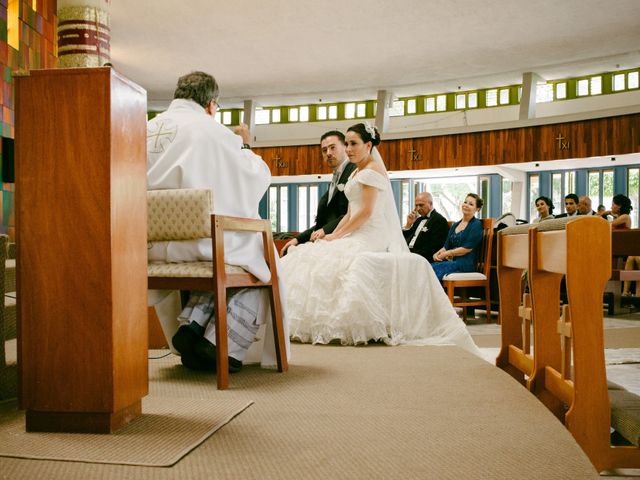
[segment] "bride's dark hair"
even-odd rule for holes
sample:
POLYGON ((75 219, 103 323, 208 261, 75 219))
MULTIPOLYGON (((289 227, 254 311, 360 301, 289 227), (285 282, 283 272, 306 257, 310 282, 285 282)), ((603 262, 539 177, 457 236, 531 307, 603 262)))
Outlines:
POLYGON ((374 133, 374 135, 367 129, 367 125, 363 123, 358 123, 348 128, 346 132, 352 131, 356 133, 360 136, 364 143, 371 142, 373 146, 377 146, 380 142, 380 136, 378 130, 373 126, 368 126, 374 133))

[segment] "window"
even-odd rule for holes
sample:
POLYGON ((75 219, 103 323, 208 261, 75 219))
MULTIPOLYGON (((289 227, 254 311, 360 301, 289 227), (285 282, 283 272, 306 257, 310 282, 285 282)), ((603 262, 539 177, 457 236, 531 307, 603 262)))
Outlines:
POLYGON ((529 184, 530 206, 529 219, 532 220, 537 217, 537 211, 535 207, 535 199, 539 197, 540 195, 539 175, 535 174, 529 176, 529 184))
POLYGON ((20 0, 9 0, 7 8, 7 43, 16 50, 20 50, 19 24, 20 24, 19 18, 20 0))
POLYGON ((310 184, 312 185, 298 185, 298 204, 297 206, 298 216, 297 230, 304 231, 313 225, 315 221, 315 215, 317 211, 318 199, 318 185, 310 184))
POLYGON ((425 111, 428 112, 435 112, 436 107, 435 104, 435 98, 433 97, 429 97, 425 99, 425 111))
POLYGON ((567 93, 566 89, 567 85, 566 82, 560 82, 555 85, 556 95, 556 99, 565 99, 567 95, 567 93))
POLYGON ((464 94, 456 94, 455 100, 456 104, 456 109, 465 109, 466 107, 466 95, 464 94))
POLYGON ((268 200, 269 208, 269 214, 273 232, 284 232, 288 231, 288 186, 270 186, 268 200))
POLYGON ((589 81, 586 79, 582 79, 577 82, 577 95, 580 96, 585 96, 589 94, 589 81))
POLYGON ((588 175, 588 194, 592 201, 592 205, 594 203, 598 204, 601 203, 600 196, 600 173, 597 171, 590 171, 588 175))
POLYGON ((554 205, 559 206, 558 213, 563 213, 564 200, 562 192, 562 173, 552 173, 552 189, 551 200, 554 205))
POLYGON ((366 103, 358 103, 356 106, 356 115, 358 118, 362 118, 366 117, 366 103))
POLYGON ((269 124, 270 120, 269 110, 257 109, 255 111, 255 121, 256 125, 263 124, 269 124))
POLYGON ((512 190, 513 182, 506 178, 502 178, 502 206, 501 213, 503 214, 508 212, 512 212, 512 190))
POLYGON ((500 89, 499 94, 499 102, 502 106, 503 105, 509 104, 509 89, 500 89))
POLYGON ((553 101, 553 84, 538 84, 536 88, 536 103, 544 103, 553 101))
POLYGON ((574 171, 569 171, 564 173, 564 195, 571 193, 575 193, 576 189, 576 176, 574 171))
POLYGON ((639 86, 639 72, 637 71, 633 71, 635 72, 630 72, 628 75, 627 84, 627 88, 630 89, 637 89, 639 86))
POLYGON ((394 101, 390 109, 389 110, 389 116, 403 116, 404 114, 404 101, 398 100, 394 101))
POLYGON ((222 123, 225 125, 230 125, 232 122, 232 116, 231 111, 226 111, 222 112, 222 123))
POLYGON ((436 110, 439 111, 446 111, 446 95, 440 95, 436 97, 436 110))
POLYGON ((276 108, 271 110, 271 122, 274 123, 279 123, 280 121, 280 112, 281 112, 279 108, 276 108))
POLYGON ((296 107, 290 107, 289 110, 288 114, 288 118, 289 122, 297 122, 299 119, 299 109, 296 107))
POLYGON ((628 195, 634 208, 631 212, 632 224, 632 228, 638 228, 640 217, 639 213, 640 211, 640 168, 630 168, 627 175, 628 183, 627 187, 628 195))
POLYGON ((316 112, 316 116, 317 120, 326 120, 327 118, 327 107, 325 106, 318 106, 316 112))
POLYGON ((356 112, 356 107, 355 103, 348 103, 346 104, 345 105, 345 117, 346 119, 350 119, 355 118, 356 112))
POLYGON ((597 95, 602 94, 602 77, 600 76, 595 76, 590 79, 590 91, 591 95, 597 95))
POLYGON ((409 114, 415 114, 416 112, 416 99, 408 99, 406 103, 406 113, 409 114))
POLYGON ((614 194, 614 174, 613 170, 603 170, 602 173, 602 198, 601 203, 608 209, 610 208, 614 194))
POLYGON ((309 223, 308 198, 308 186, 300 185, 298 187, 298 202, 297 206, 298 212, 298 230, 303 231, 309 228, 309 223))
MULTIPOLYGON (((462 176, 458 177, 424 179, 416 180, 414 184, 416 192, 429 191, 433 196, 433 205, 436 210, 448 219, 453 220, 457 220, 461 218, 461 205, 466 196, 469 192, 477 193, 478 185, 478 177, 474 176, 462 176)), ((406 217, 401 220, 404 221, 406 217)))
POLYGON ((308 122, 309 120, 309 107, 307 106, 301 106, 299 109, 299 121, 304 122, 308 122))
POLYGON ((473 92, 468 94, 468 108, 477 108, 478 104, 477 101, 478 99, 477 92, 473 92))
POLYGON ((222 123, 222 112, 218 111, 216 111, 216 113, 214 117, 215 119, 218 123, 222 123))
POLYGON ((400 218, 403 225, 404 220, 408 216, 409 212, 413 210, 413 206, 410 200, 410 180, 401 180, 400 197, 400 218))
POLYGON ((328 118, 332 120, 337 119, 338 114, 338 110, 336 105, 332 105, 328 107, 328 118))
POLYGON ((623 74, 615 74, 617 75, 613 75, 612 82, 612 87, 613 91, 620 91, 625 89, 625 75, 623 74))
POLYGON ((486 91, 486 105, 489 106, 497 106, 497 99, 498 93, 497 89, 490 89, 486 91))

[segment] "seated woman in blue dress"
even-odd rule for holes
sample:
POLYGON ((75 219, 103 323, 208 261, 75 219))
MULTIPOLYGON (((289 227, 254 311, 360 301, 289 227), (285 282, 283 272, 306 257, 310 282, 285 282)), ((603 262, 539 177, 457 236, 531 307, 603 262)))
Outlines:
POLYGON ((433 257, 435 261, 432 265, 438 279, 442 281, 443 277, 453 272, 471 272, 475 270, 477 253, 482 241, 484 231, 482 221, 475 217, 476 213, 482 208, 483 201, 477 194, 469 193, 466 197, 461 207, 463 218, 451 226, 443 248, 436 252, 433 257))

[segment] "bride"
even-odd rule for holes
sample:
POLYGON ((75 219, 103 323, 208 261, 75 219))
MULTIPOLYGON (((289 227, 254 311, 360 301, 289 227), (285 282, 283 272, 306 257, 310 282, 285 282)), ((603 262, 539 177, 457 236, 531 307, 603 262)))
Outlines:
POLYGON ((455 344, 474 353, 480 354, 464 324, 455 312, 427 260, 409 251, 403 236, 386 168, 375 146, 381 142, 375 127, 361 123, 348 128, 346 136, 346 151, 350 161, 358 166, 343 189, 349 201, 349 209, 333 233, 314 243, 307 243, 291 248, 281 262, 281 277, 287 291, 286 309, 291 338, 306 343, 327 343, 336 340, 346 345, 364 344, 371 340, 381 341, 389 345, 406 344, 455 344))

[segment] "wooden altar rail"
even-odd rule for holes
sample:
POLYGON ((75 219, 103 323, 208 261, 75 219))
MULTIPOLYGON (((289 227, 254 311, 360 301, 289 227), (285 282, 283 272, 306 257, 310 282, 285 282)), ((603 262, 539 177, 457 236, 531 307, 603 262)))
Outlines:
MULTIPOLYGON (((530 376, 524 384, 563 422, 598 470, 640 467, 640 450, 635 446, 610 446, 610 427, 620 409, 615 406, 613 419, 605 371, 602 299, 603 288, 611 275, 611 234, 609 224, 598 217, 580 217, 566 222, 566 229, 562 230, 562 222, 545 222, 531 227, 528 232, 528 269, 534 337, 534 354, 531 360, 530 376), (568 302, 559 316, 560 282, 565 276, 568 302)), ((522 232, 508 240, 509 232, 503 231, 499 243, 499 266, 501 285, 525 264, 524 241, 522 232), (513 260, 503 261, 508 256, 513 260)), ((520 370, 505 360, 504 345, 497 364, 517 378, 520 370)), ((625 402, 631 398, 640 404, 640 398, 626 392, 625 402)), ((505 310, 503 321, 509 325, 509 316, 505 310)))

